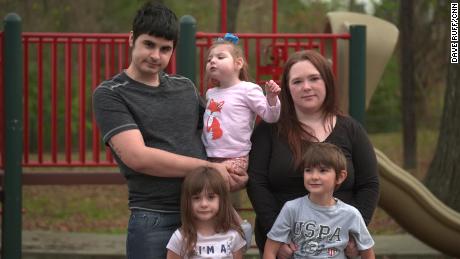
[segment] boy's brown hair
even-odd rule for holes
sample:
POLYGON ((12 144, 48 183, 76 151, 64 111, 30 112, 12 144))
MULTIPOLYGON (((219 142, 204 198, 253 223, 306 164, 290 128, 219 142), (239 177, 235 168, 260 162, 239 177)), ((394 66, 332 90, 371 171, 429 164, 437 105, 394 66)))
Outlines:
POLYGON ((335 145, 329 143, 315 142, 309 144, 305 151, 303 155, 303 162, 304 168, 309 168, 321 166, 329 167, 334 169, 337 177, 340 172, 347 169, 346 159, 341 149, 335 145))

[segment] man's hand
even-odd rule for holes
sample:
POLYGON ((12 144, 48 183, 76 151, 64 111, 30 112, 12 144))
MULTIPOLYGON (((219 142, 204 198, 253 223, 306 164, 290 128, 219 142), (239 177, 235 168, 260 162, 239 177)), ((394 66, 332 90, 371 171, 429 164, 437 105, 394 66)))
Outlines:
POLYGON ((288 243, 290 244, 285 244, 281 245, 278 251, 277 258, 280 259, 287 259, 291 258, 293 254, 297 249, 296 245, 293 243, 288 243))
POLYGON ((209 166, 221 174, 221 175, 225 181, 229 190, 231 190, 231 179, 227 166, 221 163, 219 163, 209 162, 209 166))
POLYGON ((351 235, 349 235, 349 240, 346 248, 345 249, 345 253, 347 257, 353 258, 359 256, 359 252, 357 247, 356 242, 353 236, 351 235))
POLYGON ((240 170, 233 170, 232 168, 228 167, 227 168, 228 171, 229 169, 230 191, 232 191, 232 192, 240 190, 244 188, 245 188, 246 185, 248 181, 248 176, 247 172, 240 170))

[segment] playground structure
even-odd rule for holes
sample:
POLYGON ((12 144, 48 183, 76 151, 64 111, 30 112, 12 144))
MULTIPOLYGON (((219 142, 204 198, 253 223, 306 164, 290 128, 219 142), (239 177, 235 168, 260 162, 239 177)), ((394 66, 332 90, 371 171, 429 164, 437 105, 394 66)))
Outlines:
MULTIPOLYGON (((3 234, 11 222, 16 221, 6 205, 13 197, 7 192, 9 183, 38 184, 120 184, 125 180, 114 170, 115 164, 110 153, 101 142, 98 130, 92 117, 90 100, 91 92, 98 83, 128 66, 129 62, 128 34, 19 33, 20 40, 14 44, 23 46, 23 52, 16 57, 7 57, 7 51, 13 51, 6 38, 10 36, 6 30, 0 36, 0 49, 4 50, 0 56, 0 98, 5 105, 0 108, 0 132, 6 132, 0 139, 0 168, 5 169, 0 179, 6 192, 3 198, 3 234), (12 116, 21 121, 20 150, 14 150, 16 156, 19 151, 19 164, 11 166, 11 161, 18 161, 17 157, 11 158, 9 145, 18 135, 18 128, 12 129, 8 123, 12 116), (14 76, 14 69, 22 70, 24 96, 12 96, 9 87, 22 88, 2 78, 14 76), (10 67, 12 58, 22 57, 19 66, 10 67), (90 167, 99 172, 86 173, 78 169, 90 167), (35 122, 30 114, 34 112, 38 115, 35 122), (11 181, 8 174, 19 174, 11 181), (19 107, 20 113, 10 112, 19 107)), ((331 59, 334 71, 342 87, 342 108, 360 120, 381 75, 396 42, 397 30, 393 25, 372 17, 349 13, 330 13, 330 33, 318 34, 288 34, 276 33, 260 34, 238 34, 250 64, 255 68, 255 81, 259 82, 279 76, 283 63, 291 52, 301 49, 315 49, 331 59), (348 82, 353 82, 352 88, 358 86, 358 90, 348 89, 348 82), (364 35, 362 27, 354 24, 365 24, 364 35), (385 36, 384 40, 377 37, 385 36)), ((460 214, 448 208, 439 201, 418 181, 393 163, 383 154, 377 150, 382 189, 379 204, 405 229, 427 244, 449 255, 459 256, 458 241, 460 237, 460 214)), ((203 93, 207 88, 201 82, 204 53, 216 37, 223 34, 194 32, 193 17, 183 17, 181 25, 188 36, 183 36, 169 70, 192 78, 203 93), (181 67, 182 64, 192 64, 192 67, 181 67)))

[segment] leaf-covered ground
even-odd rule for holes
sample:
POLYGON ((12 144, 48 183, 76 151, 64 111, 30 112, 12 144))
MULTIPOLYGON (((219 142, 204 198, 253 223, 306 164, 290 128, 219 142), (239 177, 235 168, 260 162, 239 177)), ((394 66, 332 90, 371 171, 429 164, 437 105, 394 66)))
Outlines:
MULTIPOLYGON (((23 186, 23 230, 45 230, 70 232, 125 233, 129 215, 128 204, 127 189, 126 185, 111 185, 101 186, 86 185, 82 186, 23 186)), ((418 168, 410 172, 422 180, 433 154, 438 132, 422 131, 418 133, 418 168)), ((401 135, 397 133, 386 133, 384 134, 372 134, 371 139, 374 145, 386 154, 397 164, 402 165, 401 135)), ((377 209, 369 228, 372 234, 384 234, 399 233, 404 231, 396 222, 381 209, 377 209)), ((246 208, 251 207, 244 190, 241 194, 241 207, 246 208)), ((254 213, 243 211, 242 216, 253 223, 254 213)))
MULTIPOLYGON (((84 186, 25 186, 23 193, 24 206, 23 219, 23 230, 44 230, 64 232, 86 232, 109 233, 125 233, 129 215, 129 211, 127 205, 127 190, 125 186, 93 186, 88 185, 84 186)), ((403 231, 383 210, 378 209, 369 227, 372 233, 377 234, 384 234, 399 233, 403 231)), ((242 216, 253 223, 254 215, 250 212, 241 212, 242 216)), ((250 204, 243 192, 242 197, 242 207, 249 208, 250 204)))

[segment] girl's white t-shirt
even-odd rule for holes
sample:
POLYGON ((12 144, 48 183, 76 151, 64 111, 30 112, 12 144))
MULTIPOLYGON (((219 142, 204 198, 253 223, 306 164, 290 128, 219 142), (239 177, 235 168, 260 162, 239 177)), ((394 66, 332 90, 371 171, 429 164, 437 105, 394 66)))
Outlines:
POLYGON ((166 248, 181 256, 186 259, 214 258, 219 259, 229 259, 233 258, 232 253, 237 251, 245 246, 246 242, 242 236, 238 232, 234 230, 230 230, 225 233, 217 233, 211 236, 203 236, 198 233, 197 238, 197 243, 195 247, 196 255, 191 257, 188 257, 181 254, 184 243, 180 230, 181 229, 177 229, 172 236, 169 241, 166 248))

